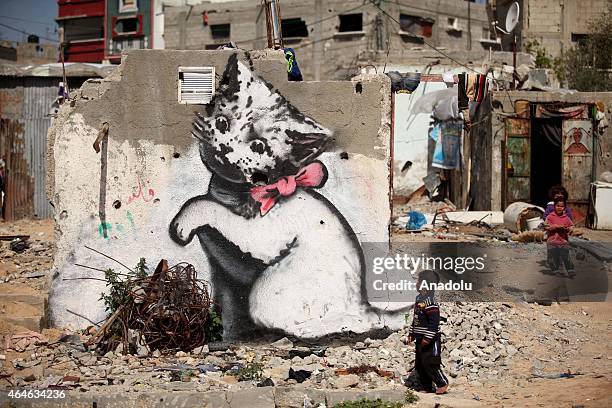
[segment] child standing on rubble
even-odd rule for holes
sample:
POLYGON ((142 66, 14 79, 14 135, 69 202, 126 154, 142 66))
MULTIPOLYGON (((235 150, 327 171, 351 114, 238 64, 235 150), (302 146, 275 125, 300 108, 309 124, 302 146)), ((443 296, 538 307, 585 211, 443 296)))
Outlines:
POLYGON ((415 368, 419 376, 424 391, 439 394, 445 394, 448 390, 448 380, 441 370, 441 345, 439 328, 440 318, 439 307, 435 300, 435 291, 428 288, 428 284, 438 283, 439 279, 435 271, 427 270, 420 273, 417 282, 418 293, 415 300, 413 320, 409 330, 409 335, 401 340, 406 344, 415 342, 415 368))
POLYGON ((554 199, 554 211, 546 217, 545 226, 548 235, 547 242, 547 246, 548 258, 551 262, 551 268, 554 272, 559 273, 562 262, 569 277, 575 276, 574 267, 570 259, 569 246, 569 233, 574 225, 566 210, 566 202, 561 196, 554 199))
MULTIPOLYGON (((561 185, 554 185, 549 191, 549 197, 551 201, 547 203, 543 217, 544 221, 540 227, 540 229, 546 230, 545 226, 545 222, 548 216, 549 215, 554 212, 554 200, 559 199, 563 199, 567 203, 569 195, 566 189, 561 185)), ((554 270, 554 262, 552 258, 552 252, 547 250, 547 264, 550 268, 554 270)), ((571 221, 573 222, 574 218, 572 210, 566 204, 565 212, 571 221)), ((548 239, 548 232, 545 232, 545 239, 548 239)))

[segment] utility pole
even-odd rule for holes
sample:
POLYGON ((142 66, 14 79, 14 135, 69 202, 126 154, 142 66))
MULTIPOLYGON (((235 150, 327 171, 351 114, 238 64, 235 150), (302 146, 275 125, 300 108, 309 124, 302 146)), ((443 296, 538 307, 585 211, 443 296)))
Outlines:
POLYGON ((65 50, 66 46, 65 37, 65 29, 63 25, 59 30, 59 34, 60 42, 59 49, 60 59, 62 66, 62 75, 63 83, 62 98, 61 102, 62 104, 65 100, 69 100, 69 90, 66 76, 65 67, 65 50))
POLYGON ((471 21, 471 2, 467 0, 467 49, 469 52, 472 48, 472 42, 471 21))
POLYGON ((313 59, 314 77, 315 81, 319 81, 320 79, 322 46, 320 38, 321 38, 322 29, 323 27, 320 21, 322 18, 322 0, 315 0, 315 19, 318 23, 315 24, 313 32, 314 33, 313 46, 313 59))
POLYGON ((376 16, 374 24, 375 24, 376 51, 380 51, 384 49, 383 17, 382 12, 380 9, 381 5, 381 0, 376 0, 375 5, 378 9, 378 13, 376 16))
POLYGON ((375 21, 376 31, 376 51, 380 51, 384 49, 383 28, 382 18, 380 14, 379 13, 376 17, 375 21))
POLYGON ((280 7, 279 0, 262 0, 266 11, 266 20, 268 44, 268 48, 277 49, 282 49, 283 47, 281 24, 280 7))

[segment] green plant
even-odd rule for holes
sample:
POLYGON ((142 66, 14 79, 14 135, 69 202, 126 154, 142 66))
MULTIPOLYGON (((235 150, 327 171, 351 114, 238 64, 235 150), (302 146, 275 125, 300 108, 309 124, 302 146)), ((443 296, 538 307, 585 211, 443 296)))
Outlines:
POLYGON ((401 408, 403 404, 400 402, 394 402, 384 401, 379 398, 375 400, 371 400, 367 398, 364 398, 359 400, 353 401, 347 401, 334 405, 334 408, 401 408))
POLYGON ((249 363, 246 367, 242 368, 238 371, 236 376, 239 381, 257 380, 261 378, 263 369, 263 364, 252 362, 254 363, 249 363))
MULTIPOLYGON (((153 331, 163 337, 163 330, 157 325, 160 319, 164 319, 167 315, 156 312, 160 308, 158 304, 143 309, 142 303, 149 301, 153 293, 159 294, 159 292, 151 292, 151 283, 156 281, 148 278, 149 272, 145 259, 141 257, 136 266, 125 273, 120 273, 110 268, 104 271, 107 289, 106 293, 102 293, 100 298, 104 303, 108 319, 114 319, 104 333, 106 339, 104 343, 106 350, 113 350, 120 341, 125 345, 129 329, 142 330, 144 320, 151 324, 149 330, 153 327, 158 327, 153 331), (142 315, 153 309, 152 315, 148 319, 141 319, 142 315)), ((222 341, 223 326, 221 316, 214 307, 210 307, 208 315, 202 312, 204 308, 198 309, 199 317, 197 329, 203 331, 202 342, 222 341)), ((178 281, 185 282, 185 285, 172 286, 167 282, 165 287, 168 291, 163 307, 180 306, 181 298, 185 286, 189 287, 189 279, 177 278, 178 281)), ((165 345, 159 349, 164 350, 165 345)), ((209 298, 207 293, 205 299, 209 298)), ((192 345, 187 349, 192 349, 192 345)))
MULTIPOLYGON (((105 272, 106 285, 108 289, 108 293, 102 293, 100 298, 104 303, 108 318, 115 314, 123 306, 121 314, 125 315, 129 314, 136 305, 131 293, 137 286, 139 280, 147 276, 148 272, 145 259, 141 257, 135 268, 124 274, 117 272, 111 268, 107 269, 105 272)), ((116 342, 125 337, 125 329, 120 319, 115 319, 113 323, 107 329, 108 337, 113 339, 107 347, 114 348, 116 342)))
POLYGON ((415 394, 413 390, 408 389, 405 394, 405 402, 410 404, 415 403, 419 401, 419 396, 415 394))
POLYGON ((546 68, 548 69, 553 68, 554 63, 554 59, 540 43, 536 40, 531 40, 526 43, 525 47, 525 51, 535 57, 535 64, 536 68, 546 68))
POLYGON ((107 294, 102 293, 99 300, 103 300, 108 316, 113 315, 120 306, 130 306, 133 302, 130 292, 135 288, 136 284, 135 280, 141 279, 147 276, 148 268, 147 270, 145 258, 141 258, 134 269, 129 271, 125 274, 121 274, 110 268, 105 271, 106 286, 110 288, 107 294))
POLYGON ((205 337, 207 342, 221 341, 222 339, 223 328, 221 315, 220 315, 213 306, 209 311, 209 319, 205 328, 205 337))
POLYGON ((563 56, 559 65, 560 77, 566 81, 568 87, 581 91, 599 92, 612 90, 612 3, 610 3, 606 11, 602 12, 598 17, 589 23, 589 34, 575 46, 567 51, 563 56))
POLYGON ((140 259, 135 268, 135 277, 138 278, 143 278, 147 276, 148 274, 148 269, 147 267, 145 258, 140 258, 140 259))
POLYGON ((175 381, 188 382, 190 381, 192 377, 196 377, 197 375, 196 371, 192 370, 186 370, 182 371, 174 371, 170 373, 170 381, 175 381))

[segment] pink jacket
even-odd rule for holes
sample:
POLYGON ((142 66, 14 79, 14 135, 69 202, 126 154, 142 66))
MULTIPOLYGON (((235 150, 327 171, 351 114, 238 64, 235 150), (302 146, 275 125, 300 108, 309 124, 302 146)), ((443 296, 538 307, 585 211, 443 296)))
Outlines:
POLYGON ((569 234, 568 230, 559 229, 556 227, 572 227, 573 223, 566 213, 560 216, 553 212, 547 216, 545 223, 548 234, 547 242, 551 245, 558 246, 563 246, 568 244, 569 234))

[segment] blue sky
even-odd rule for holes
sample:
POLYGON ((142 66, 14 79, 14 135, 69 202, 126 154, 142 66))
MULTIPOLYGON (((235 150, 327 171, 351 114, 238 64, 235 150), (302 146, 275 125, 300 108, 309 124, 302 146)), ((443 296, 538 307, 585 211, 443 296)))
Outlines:
POLYGON ((50 42, 42 37, 46 37, 57 40, 58 36, 56 30, 57 26, 54 19, 57 15, 58 7, 57 0, 0 0, 0 39, 4 40, 19 41, 26 41, 27 35, 14 30, 15 29, 38 35, 43 43, 50 42))

